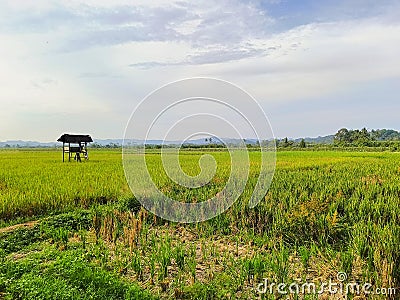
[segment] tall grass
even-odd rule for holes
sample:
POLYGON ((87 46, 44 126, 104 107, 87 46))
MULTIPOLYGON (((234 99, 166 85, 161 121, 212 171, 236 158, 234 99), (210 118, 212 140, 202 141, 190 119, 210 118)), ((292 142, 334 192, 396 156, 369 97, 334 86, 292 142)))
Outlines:
MULTIPOLYGON (((297 255, 305 273, 311 270, 314 259, 328 253, 339 253, 336 259, 334 254, 326 255, 339 261, 335 264, 350 275, 357 264, 357 258, 361 259, 365 277, 385 286, 399 286, 400 277, 400 153, 317 152, 278 152, 276 173, 270 189, 261 203, 252 210, 247 205, 256 182, 259 165, 259 152, 250 152, 251 169, 248 183, 242 196, 227 212, 207 222, 185 226, 205 239, 218 235, 239 235, 253 246, 269 250, 259 255, 253 255, 241 262, 246 274, 240 276, 242 284, 255 281, 272 272, 278 281, 285 281, 291 272, 290 255, 297 255)), ((58 151, 21 151, 1 150, 0 156, 0 218, 5 221, 19 217, 50 214, 56 211, 65 211, 80 207, 88 208, 96 204, 116 203, 112 209, 106 212, 100 210, 94 212, 93 223, 96 239, 115 244, 122 239, 130 256, 130 265, 139 279, 145 278, 144 272, 148 272, 151 281, 163 282, 171 276, 170 270, 175 265, 180 272, 188 272, 192 283, 204 292, 198 277, 199 259, 212 260, 208 246, 200 244, 198 255, 195 245, 174 244, 166 238, 160 239, 155 235, 147 234, 147 226, 172 225, 149 214, 138 216, 138 207, 125 181, 119 151, 101 150, 94 152, 89 161, 81 163, 62 163, 58 151), (143 255, 144 251, 150 251, 150 255, 143 255)), ((203 201, 219 192, 228 180, 230 169, 230 161, 228 152, 210 152, 216 159, 218 166, 215 177, 205 186, 195 189, 184 188, 171 181, 162 168, 160 155, 152 151, 146 157, 151 175, 159 189, 172 198, 182 201, 203 201)), ((193 175, 199 174, 198 160, 202 152, 192 151, 182 154, 182 169, 193 175)), ((62 243, 67 243, 69 236, 61 230, 57 235, 62 243)), ((239 243, 237 239, 232 253, 239 253, 239 243)))

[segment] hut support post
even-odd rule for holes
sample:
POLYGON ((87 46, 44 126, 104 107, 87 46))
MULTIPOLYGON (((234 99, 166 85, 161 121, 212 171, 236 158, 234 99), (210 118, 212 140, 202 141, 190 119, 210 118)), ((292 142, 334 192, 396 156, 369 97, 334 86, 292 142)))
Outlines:
POLYGON ((87 149, 88 143, 93 142, 93 139, 88 135, 79 135, 63 134, 57 141, 62 143, 62 156, 63 154, 62 161, 64 162, 66 161, 65 154, 68 153, 68 160, 70 163, 71 159, 71 154, 75 154, 74 160, 75 159, 77 159, 80 163, 81 159, 81 155, 83 155, 84 154, 86 159, 88 159, 88 151, 87 149), (72 146, 71 148, 71 144, 76 145, 76 144, 79 146, 72 146))

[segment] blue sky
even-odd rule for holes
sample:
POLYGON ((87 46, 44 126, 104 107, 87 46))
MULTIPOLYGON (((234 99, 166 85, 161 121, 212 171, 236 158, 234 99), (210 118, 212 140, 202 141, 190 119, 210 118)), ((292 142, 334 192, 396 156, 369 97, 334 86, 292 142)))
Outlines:
POLYGON ((230 81, 238 85, 255 97, 267 114, 277 137, 317 136, 333 133, 341 127, 356 128, 387 128, 400 129, 397 113, 400 109, 400 58, 400 2, 359 0, 319 1, 260 0, 248 1, 144 1, 104 1, 8 1, 0 1, 0 141, 15 139, 54 141, 62 132, 77 132, 90 133, 97 138, 122 138, 127 121, 134 107, 151 91, 169 82, 189 77, 208 76, 230 81))

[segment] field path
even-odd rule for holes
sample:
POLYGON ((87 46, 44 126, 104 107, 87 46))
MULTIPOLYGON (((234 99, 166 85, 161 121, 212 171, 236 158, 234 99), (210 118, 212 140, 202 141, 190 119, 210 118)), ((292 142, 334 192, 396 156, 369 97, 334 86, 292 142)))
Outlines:
POLYGON ((33 220, 35 221, 31 221, 24 223, 14 225, 2 228, 0 228, 0 234, 14 231, 15 230, 21 228, 30 228, 37 224, 38 224, 39 221, 37 220, 33 220))

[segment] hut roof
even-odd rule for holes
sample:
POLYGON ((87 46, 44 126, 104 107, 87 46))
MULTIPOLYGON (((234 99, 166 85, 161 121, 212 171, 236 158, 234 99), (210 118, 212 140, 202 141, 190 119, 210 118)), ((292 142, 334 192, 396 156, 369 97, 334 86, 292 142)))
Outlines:
POLYGON ((90 135, 78 135, 68 134, 64 134, 56 141, 66 143, 72 143, 89 142, 93 142, 92 137, 91 139, 90 135))

